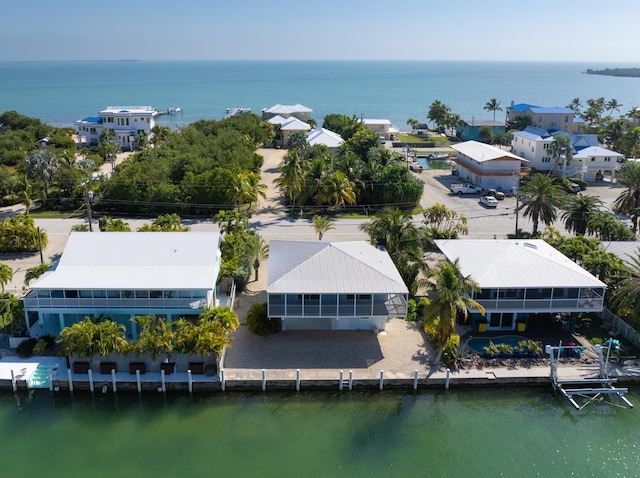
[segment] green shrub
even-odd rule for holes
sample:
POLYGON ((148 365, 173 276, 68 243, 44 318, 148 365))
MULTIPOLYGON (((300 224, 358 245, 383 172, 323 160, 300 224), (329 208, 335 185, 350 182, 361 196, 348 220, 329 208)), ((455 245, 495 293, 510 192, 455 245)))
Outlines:
POLYGON ((246 322, 248 329, 252 332, 263 336, 280 331, 281 329, 281 319, 269 319, 267 311, 267 302, 252 305, 247 313, 246 322))
POLYGON ((16 352, 19 357, 26 358, 33 356, 35 346, 39 339, 33 338, 28 339, 23 341, 17 346, 16 352))
POLYGON ((407 316, 405 320, 409 322, 415 322, 417 321, 419 317, 417 313, 418 307, 417 303, 414 299, 410 299, 408 300, 407 309, 407 316))

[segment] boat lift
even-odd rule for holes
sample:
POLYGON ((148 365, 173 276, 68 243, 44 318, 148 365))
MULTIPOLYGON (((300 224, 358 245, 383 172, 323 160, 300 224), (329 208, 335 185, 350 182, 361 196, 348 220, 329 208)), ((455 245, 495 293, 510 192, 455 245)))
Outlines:
POLYGON ((611 342, 607 348, 606 360, 601 345, 594 345, 594 350, 598 356, 600 365, 598 378, 559 379, 558 374, 558 367, 560 356, 563 350, 572 349, 584 349, 584 346, 562 346, 562 342, 557 346, 546 345, 545 352, 550 356, 551 372, 551 380, 554 391, 559 391, 577 410, 581 410, 594 401, 606 397, 616 398, 622 402, 629 408, 633 408, 633 405, 625 396, 628 391, 628 388, 618 388, 613 385, 617 379, 608 377, 607 369, 611 348, 611 342), (579 397, 585 400, 582 404, 578 403, 574 397, 579 397), (590 385, 590 387, 578 388, 577 387, 581 385, 590 385), (565 386, 575 386, 577 388, 564 388, 565 386))

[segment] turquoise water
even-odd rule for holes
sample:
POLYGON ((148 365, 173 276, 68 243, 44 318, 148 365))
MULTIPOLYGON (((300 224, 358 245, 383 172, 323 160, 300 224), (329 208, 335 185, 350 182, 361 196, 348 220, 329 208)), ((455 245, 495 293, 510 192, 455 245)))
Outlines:
MULTIPOLYGON (((618 64, 492 62, 322 61, 254 61, 88 62, 0 62, 0 112, 14 110, 56 126, 70 126, 75 120, 95 115, 108 105, 152 105, 162 109, 180 105, 184 114, 162 117, 161 122, 174 128, 201 119, 221 119, 227 107, 250 107, 256 113, 277 103, 288 104, 302 103, 314 110, 312 116, 320 122, 326 114, 335 113, 389 119, 399 128, 407 128, 406 119, 414 118, 425 122, 429 105, 438 98, 464 119, 492 119, 492 113, 482 110, 487 101, 495 96, 505 108, 512 101, 548 106, 566 106, 576 96, 584 102, 590 98, 615 98, 623 105, 622 114, 640 103, 640 78, 620 78, 582 74, 586 69, 626 65, 618 64)), ((504 112, 498 112, 496 119, 504 118, 504 112)))
MULTIPOLYGON (((343 477, 436 476, 440 477, 553 476, 637 476, 640 465, 640 416, 637 409, 622 409, 600 401, 579 412, 548 388, 532 389, 435 391, 417 394, 393 392, 357 393, 218 394, 191 399, 186 395, 141 395, 101 395, 76 394, 72 400, 67 393, 54 395, 40 390, 30 397, 0 394, 0 431, 4 438, 0 451, 4 476, 124 477, 229 476, 293 477, 343 477)), ((636 389, 628 397, 638 406, 640 395, 636 389)))
POLYGON ((473 350, 479 353, 483 353, 483 349, 488 346, 490 341, 497 345, 501 343, 505 343, 513 347, 517 346, 518 343, 523 340, 523 337, 515 336, 502 336, 500 337, 491 337, 487 338, 483 337, 476 337, 472 338, 467 341, 467 345, 473 350))

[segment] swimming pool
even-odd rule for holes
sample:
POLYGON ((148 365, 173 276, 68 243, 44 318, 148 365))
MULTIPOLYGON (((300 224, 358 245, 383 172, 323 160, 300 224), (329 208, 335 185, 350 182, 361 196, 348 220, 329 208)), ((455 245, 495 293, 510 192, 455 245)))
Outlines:
POLYGON ((502 336, 498 337, 474 337, 470 338, 467 342, 468 347, 474 351, 478 353, 482 354, 484 347, 489 346, 489 342, 493 342, 497 346, 502 343, 505 343, 515 348, 520 341, 527 340, 523 337, 517 336, 502 336))

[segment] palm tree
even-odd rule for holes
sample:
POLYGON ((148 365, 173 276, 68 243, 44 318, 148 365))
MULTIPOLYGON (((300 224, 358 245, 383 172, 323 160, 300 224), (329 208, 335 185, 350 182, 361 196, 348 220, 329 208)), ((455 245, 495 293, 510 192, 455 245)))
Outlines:
POLYGON ((286 200, 290 203, 293 211, 296 205, 297 200, 303 191, 305 184, 308 162, 297 150, 291 150, 286 156, 283 163, 280 168, 280 176, 277 177, 274 182, 283 192, 286 200))
POLYGON ((354 204, 356 201, 356 191, 355 184, 348 178, 344 172, 340 171, 335 171, 335 173, 326 175, 321 180, 317 196, 317 202, 320 204, 329 204, 334 207, 339 207, 348 204, 354 204))
POLYGON ((324 234, 330 230, 334 230, 335 228, 334 224, 334 220, 326 216, 319 215, 315 215, 312 219, 312 225, 315 231, 318 235, 318 240, 322 240, 324 234))
POLYGON ((626 266, 629 276, 621 281, 620 286, 614 293, 612 305, 618 307, 631 309, 632 317, 637 321, 640 317, 640 249, 636 249, 634 256, 630 256, 630 260, 626 261, 626 266))
POLYGON ((451 335, 455 330, 458 313, 462 314, 466 321, 470 308, 475 309, 484 316, 484 308, 477 302, 471 298, 472 293, 480 290, 477 283, 469 276, 463 276, 460 269, 458 258, 453 262, 448 261, 441 263, 430 271, 427 276, 427 289, 433 293, 433 297, 425 309, 425 325, 431 326, 426 328, 435 327, 438 335, 434 338, 438 348, 436 357, 432 363, 438 364, 442 357, 444 346, 451 335))
POLYGON ((415 129, 415 128, 419 123, 418 119, 410 118, 408 120, 407 118, 406 124, 411 127, 412 131, 415 129))
POLYGON ((493 111, 493 119, 495 122, 495 117, 496 111, 503 111, 503 109, 500 105, 502 104, 495 98, 491 98, 485 105, 483 109, 487 111, 493 111))
POLYGON ((565 228, 570 232, 574 231, 576 235, 584 236, 586 232, 589 216, 593 213, 598 211, 603 204, 602 200, 596 196, 586 195, 579 193, 571 198, 568 202, 565 211, 562 216, 562 219, 565 220, 565 228))
POLYGON ((28 286, 31 281, 37 279, 50 269, 51 265, 49 264, 40 264, 26 270, 24 282, 25 286, 28 286))
POLYGON ((233 198, 239 212, 242 204, 248 203, 250 208, 253 202, 258 200, 261 197, 266 199, 266 194, 267 186, 260 182, 260 177, 258 173, 247 171, 241 171, 233 178, 231 186, 233 198))
POLYGON ((412 221, 412 217, 410 211, 402 211, 397 208, 385 208, 374 216, 370 222, 361 224, 360 228, 369 235, 371 244, 383 246, 395 264, 401 256, 406 254, 414 256, 419 259, 421 258, 421 247, 419 233, 412 221))
POLYGON ((13 270, 8 265, 0 263, 0 285, 3 293, 4 293, 4 289, 6 285, 10 283, 13 277, 13 270))
POLYGON ((570 162, 572 158, 572 152, 571 139, 563 134, 553 134, 554 141, 549 146, 549 153, 554 159, 554 167, 548 172, 557 171, 560 159, 563 158, 563 172, 566 168, 566 164, 570 162))
POLYGON ((552 178, 539 174, 532 176, 525 186, 521 190, 522 203, 518 210, 524 210, 523 217, 529 217, 533 223, 533 230, 532 235, 537 237, 539 221, 548 226, 556 220, 557 214, 557 209, 561 207, 564 195, 565 194, 561 188, 553 182, 552 178))
POLYGON ((633 226, 633 231, 637 233, 638 225, 638 219, 640 215, 640 163, 634 162, 628 162, 623 164, 618 172, 617 177, 618 182, 624 185, 626 189, 620 193, 614 202, 614 211, 623 214, 628 214, 631 218, 633 226))
POLYGON ((44 148, 34 151, 28 159, 27 168, 30 174, 43 181, 44 193, 46 198, 48 195, 48 187, 49 181, 57 169, 58 167, 58 161, 52 152, 49 149, 44 148))
POLYGON ((430 105, 427 117, 436 127, 439 131, 446 123, 451 111, 450 108, 438 100, 436 100, 430 105))
POLYGON ((618 102, 614 97, 613 99, 609 100, 605 105, 606 110, 610 112, 611 114, 615 111, 619 112, 623 105, 618 102))
POLYGON ((145 353, 149 353, 154 359, 162 355, 169 356, 173 350, 173 335, 171 331, 171 324, 164 318, 149 314, 150 315, 136 316, 133 320, 138 326, 140 331, 137 339, 133 344, 134 351, 140 354, 145 353))
POLYGON ((576 97, 571 102, 568 106, 568 107, 574 111, 574 114, 579 115, 580 113, 580 109, 582 108, 582 104, 580 100, 580 98, 576 97))
POLYGON ((269 255, 269 246, 266 241, 257 234, 253 233, 248 236, 246 244, 249 262, 253 264, 255 275, 254 281, 258 282, 259 276, 259 269, 261 261, 268 259, 269 255))

